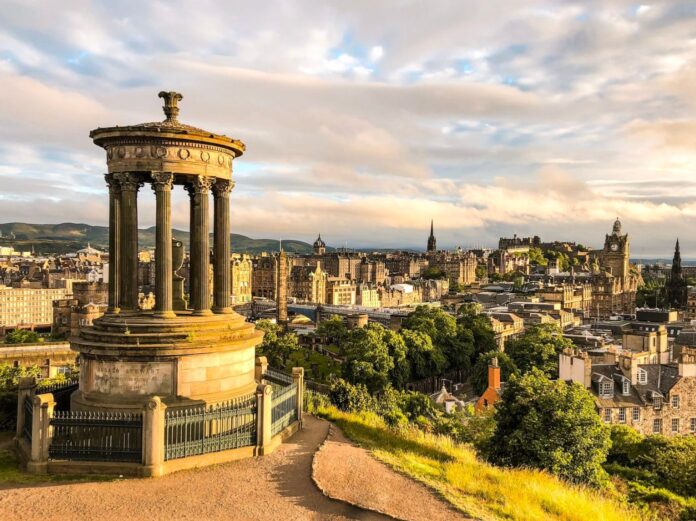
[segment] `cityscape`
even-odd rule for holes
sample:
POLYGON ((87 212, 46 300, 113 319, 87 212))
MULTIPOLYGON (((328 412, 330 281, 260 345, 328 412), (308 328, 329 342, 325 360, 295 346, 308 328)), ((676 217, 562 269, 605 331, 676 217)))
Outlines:
POLYGON ((693 60, 696 56, 696 6, 689 2, 591 4, 556 2, 426 5, 313 6, 294 0, 260 13, 243 3, 187 5, 114 3, 72 2, 40 12, 10 1, 0 28, 0 75, 8 89, 0 98, 0 291, 0 520, 431 520, 696 521, 696 248, 694 226, 693 60))

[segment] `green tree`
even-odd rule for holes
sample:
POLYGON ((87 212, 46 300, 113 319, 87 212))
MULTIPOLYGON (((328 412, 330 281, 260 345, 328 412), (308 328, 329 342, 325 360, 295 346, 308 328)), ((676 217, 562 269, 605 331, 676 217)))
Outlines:
POLYGON ((404 389, 406 385, 411 379, 411 364, 408 357, 408 349, 401 335, 394 331, 385 328, 383 331, 383 340, 387 347, 388 353, 392 360, 393 366, 389 373, 389 378, 393 386, 398 389, 404 389))
POLYGON ((447 274, 443 270, 439 268, 434 266, 430 266, 423 271, 421 275, 422 279, 428 279, 433 280, 431 279, 443 280, 447 278, 447 274))
POLYGON ((441 374, 445 367, 447 362, 444 355, 432 342, 431 337, 420 331, 404 329, 401 334, 408 351, 408 357, 411 364, 411 374, 413 378, 417 380, 441 374))
POLYGON ((374 410, 375 406, 374 399, 363 384, 354 385, 342 379, 338 378, 332 383, 329 394, 329 398, 334 405, 341 410, 349 412, 357 412, 374 410))
POLYGON ((540 266, 545 266, 549 263, 543 252, 540 248, 529 248, 529 260, 530 264, 540 266))
POLYGON ((326 338, 328 342, 336 346, 340 350, 343 342, 348 334, 348 329, 341 317, 334 315, 332 317, 319 323, 316 329, 316 335, 326 338))
POLYGON ((610 444, 609 430, 602 422, 596 412, 593 396, 579 384, 548 379, 541 371, 534 369, 526 375, 509 379, 495 410, 496 427, 487 451, 492 462, 506 466, 528 466, 546 470, 572 482, 601 486, 607 484, 607 476, 602 466, 606 459, 610 444))
POLYGON ((390 384, 390 374, 394 368, 394 362, 389 353, 389 349, 385 341, 384 328, 376 323, 368 323, 365 327, 352 329, 344 341, 343 349, 345 356, 345 360, 342 366, 343 377, 352 384, 364 384, 371 393, 376 393, 384 390, 390 384))
POLYGON ((471 357, 472 360, 476 360, 481 353, 497 350, 497 344, 491 322, 488 316, 481 314, 482 308, 480 304, 474 303, 466 303, 459 308, 458 312, 457 323, 459 331, 466 330, 470 331, 473 337, 473 351, 471 357))
POLYGON ((476 362, 473 366, 471 372, 471 383, 475 393, 480 396, 488 387, 488 368, 493 358, 497 358, 501 371, 501 380, 506 381, 514 375, 518 374, 517 368, 510 358, 505 352, 495 351, 488 351, 490 352, 480 354, 476 362))
POLYGON ((558 374, 558 363, 559 355, 564 349, 573 347, 572 342, 564 337, 559 327, 554 324, 540 324, 529 327, 522 336, 507 343, 505 351, 518 369, 523 375, 533 368, 539 369, 550 378, 556 378, 558 374))
POLYGON ((264 332, 264 338, 262 344, 257 349, 259 355, 266 356, 270 366, 277 368, 284 368, 289 357, 296 351, 300 349, 297 337, 294 333, 284 333, 278 325, 268 320, 259 320, 256 324, 256 328, 264 332))
POLYGON ((477 280, 481 280, 486 278, 488 275, 488 270, 486 266, 482 265, 478 265, 475 269, 475 275, 477 280))
POLYGON ((17 329, 12 331, 5 336, 5 343, 10 344, 36 343, 40 341, 40 337, 36 332, 28 330, 21 329, 17 329))

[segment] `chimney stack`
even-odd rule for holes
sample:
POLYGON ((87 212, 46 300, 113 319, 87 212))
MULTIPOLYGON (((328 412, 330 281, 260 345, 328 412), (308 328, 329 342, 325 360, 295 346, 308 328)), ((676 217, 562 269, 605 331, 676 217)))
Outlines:
POLYGON ((494 389, 499 390, 501 386, 501 375, 500 368, 498 364, 498 359, 496 357, 491 360, 491 362, 488 367, 488 387, 494 389))

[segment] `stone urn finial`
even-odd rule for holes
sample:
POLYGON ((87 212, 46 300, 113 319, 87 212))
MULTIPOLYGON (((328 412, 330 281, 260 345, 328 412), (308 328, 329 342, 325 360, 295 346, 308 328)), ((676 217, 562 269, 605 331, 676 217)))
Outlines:
POLYGON ((179 113, 179 109, 177 103, 183 99, 182 94, 172 91, 161 91, 158 95, 159 97, 165 99, 163 109, 166 116, 166 121, 176 122, 179 113))

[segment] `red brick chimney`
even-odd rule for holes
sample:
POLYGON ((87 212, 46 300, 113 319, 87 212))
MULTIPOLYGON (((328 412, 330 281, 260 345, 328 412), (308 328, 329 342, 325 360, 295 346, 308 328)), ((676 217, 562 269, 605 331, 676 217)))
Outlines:
POLYGON ((501 377, 500 366, 499 368, 497 357, 494 357, 488 367, 488 387, 498 390, 501 386, 501 377))

